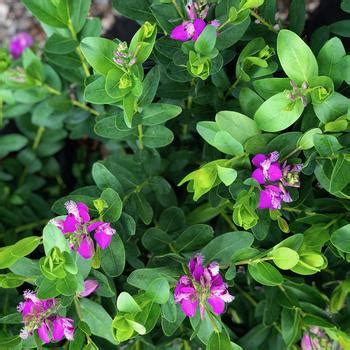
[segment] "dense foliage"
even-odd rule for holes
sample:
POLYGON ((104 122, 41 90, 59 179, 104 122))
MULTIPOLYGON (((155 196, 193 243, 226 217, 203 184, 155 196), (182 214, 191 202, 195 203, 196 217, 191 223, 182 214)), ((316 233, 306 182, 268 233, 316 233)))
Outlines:
MULTIPOLYGON (((91 0, 21 0, 45 29, 47 40, 43 49, 26 33, 19 33, 0 52, 0 121, 4 131, 0 137, 0 240, 1 349, 59 348, 64 349, 248 349, 350 349, 349 267, 350 253, 349 201, 350 197, 350 89, 350 61, 341 39, 350 36, 350 19, 322 27, 304 41, 305 0, 291 0, 288 19, 275 24, 276 0, 112 0, 115 9, 141 26, 129 43, 101 38, 101 20, 88 17, 91 0)), ((350 1, 342 0, 342 10, 350 13, 350 1)))

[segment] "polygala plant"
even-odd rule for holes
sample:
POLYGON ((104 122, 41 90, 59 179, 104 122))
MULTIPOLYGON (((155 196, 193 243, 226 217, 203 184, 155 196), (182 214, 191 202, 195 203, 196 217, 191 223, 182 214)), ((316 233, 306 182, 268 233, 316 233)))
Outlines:
MULTIPOLYGON (((350 60, 341 38, 350 36, 350 19, 319 28, 311 35, 304 35, 305 0, 290 0, 288 19, 276 22, 276 0, 113 0, 114 9, 140 24, 130 43, 101 37, 101 19, 88 17, 91 0, 21 0, 42 26, 47 38, 44 47, 27 33, 18 33, 0 49, 0 165, 0 301, 0 349, 134 349, 281 350, 350 349, 350 276, 349 272, 350 250, 350 124, 350 60)), ((342 0, 342 11, 350 12, 350 0, 342 0)))

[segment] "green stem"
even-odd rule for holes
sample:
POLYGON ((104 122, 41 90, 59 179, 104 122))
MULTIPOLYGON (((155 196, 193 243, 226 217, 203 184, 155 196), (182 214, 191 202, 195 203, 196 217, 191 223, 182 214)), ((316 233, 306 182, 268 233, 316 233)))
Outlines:
POLYGON ((98 116, 101 114, 95 110, 91 108, 85 104, 82 103, 77 100, 72 99, 71 101, 73 105, 78 107, 82 109, 87 111, 96 116, 98 116))
POLYGON ((255 11, 251 11, 251 15, 256 18, 259 22, 265 26, 271 31, 275 33, 278 33, 278 31, 267 21, 256 12, 255 11))
POLYGON ((240 79, 240 75, 236 80, 231 86, 228 90, 224 97, 225 99, 231 95, 231 94, 237 86, 239 84, 241 77, 240 79))
POLYGON ((231 219, 228 216, 225 212, 221 212, 220 214, 222 217, 228 224, 232 230, 237 231, 238 231, 238 229, 231 219))
POLYGON ((41 141, 43 134, 45 130, 45 128, 41 126, 42 127, 39 127, 36 133, 32 148, 34 150, 36 150, 38 147, 41 141))
POLYGON ((300 148, 298 147, 296 148, 281 160, 281 162, 283 162, 296 153, 300 151, 300 148))
POLYGON ((235 283, 234 288, 235 288, 255 307, 257 304, 257 302, 245 291, 236 284, 235 283))
POLYGON ((81 309, 79 302, 76 296, 74 299, 74 303, 76 310, 77 313, 80 320, 83 320, 81 309))
POLYGON ((144 149, 143 138, 143 128, 142 124, 139 124, 138 127, 138 137, 139 143, 139 147, 142 151, 144 149))
MULTIPOLYGON (((90 76, 90 72, 88 67, 86 63, 85 57, 83 55, 81 50, 79 46, 77 46, 77 48, 75 50, 78 55, 82 65, 82 67, 87 78, 88 77, 90 76)), ((74 29, 71 19, 69 19, 68 26, 68 28, 73 38, 73 39, 77 40, 77 35, 74 29)))

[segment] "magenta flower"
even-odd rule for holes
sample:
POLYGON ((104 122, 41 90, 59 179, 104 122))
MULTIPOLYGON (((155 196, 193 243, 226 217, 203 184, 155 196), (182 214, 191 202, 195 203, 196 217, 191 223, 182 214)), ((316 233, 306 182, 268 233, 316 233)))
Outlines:
POLYGON ((278 162, 279 156, 279 152, 273 152, 269 155, 259 154, 255 155, 252 160, 253 165, 258 169, 253 170, 252 177, 260 184, 264 184, 268 181, 273 182, 280 180, 282 177, 282 172, 280 164, 278 162))
POLYGON ((36 329, 41 340, 45 343, 49 343, 52 341, 56 342, 61 341, 64 337, 68 340, 73 340, 74 336, 74 331, 73 320, 69 318, 63 317, 57 314, 59 304, 57 300, 53 298, 44 300, 38 299, 35 292, 29 291, 24 291, 24 301, 18 305, 17 309, 22 315, 24 326, 20 333, 20 338, 25 339, 32 335, 36 329))
POLYGON ((302 338, 301 343, 301 349, 304 350, 331 350, 332 348, 332 342, 326 334, 318 327, 312 327, 306 332, 305 332, 302 338))
MULTIPOLYGON (((187 41, 192 39, 192 41, 196 41, 207 25, 206 23, 204 19, 207 15, 209 8, 206 4, 204 7, 196 1, 194 2, 190 1, 186 6, 186 10, 187 14, 189 20, 184 21, 183 23, 175 27, 172 31, 170 35, 171 38, 178 41, 187 41)), ((218 20, 214 20, 208 24, 208 25, 212 25, 216 28, 218 28, 220 24, 218 20)))
POLYGON ((96 242, 102 249, 106 249, 110 244, 113 236, 116 232, 110 225, 110 223, 106 223, 101 221, 93 222, 90 221, 89 208, 83 203, 76 203, 73 201, 69 201, 65 203, 68 214, 64 220, 54 219, 51 222, 56 225, 69 240, 70 248, 76 251, 85 259, 89 259, 94 255, 95 251, 94 242, 90 234, 94 232, 94 238, 96 242))
POLYGON ((21 32, 17 34, 10 40, 9 46, 9 50, 11 54, 14 59, 18 59, 22 54, 25 49, 33 45, 33 39, 31 35, 26 32, 21 32))
POLYGON ((84 283, 84 290, 81 292, 79 294, 80 297, 86 297, 93 293, 99 286, 99 283, 95 280, 85 280, 84 283))
POLYGON ((175 288, 174 293, 175 302, 180 304, 182 311, 189 317, 193 317, 196 313, 198 303, 201 317, 203 319, 207 308, 207 303, 208 303, 215 315, 219 315, 223 313, 225 304, 230 302, 235 298, 228 293, 227 285, 223 280, 219 272, 219 267, 218 263, 214 262, 205 267, 203 265, 203 258, 201 255, 197 255, 190 260, 189 265, 190 277, 185 275, 181 276, 175 288))
POLYGON ((275 210, 281 208, 283 202, 289 203, 293 201, 285 187, 300 187, 299 174, 304 164, 289 165, 285 161, 282 167, 278 161, 279 159, 279 153, 275 151, 267 155, 263 154, 258 154, 253 157, 252 162, 253 166, 256 168, 252 173, 251 177, 253 178, 261 185, 260 196, 258 207, 260 209, 271 209, 275 210))

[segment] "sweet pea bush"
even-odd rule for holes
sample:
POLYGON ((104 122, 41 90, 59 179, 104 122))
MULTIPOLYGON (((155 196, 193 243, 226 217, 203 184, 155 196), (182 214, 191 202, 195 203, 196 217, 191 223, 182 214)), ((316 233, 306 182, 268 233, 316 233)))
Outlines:
MULTIPOLYGON (((27 33, 18 33, 0 52, 0 111, 2 131, 0 138, 0 177, 0 308, 0 349, 199 349, 217 350, 350 349, 349 267, 350 255, 350 136, 350 60, 341 39, 350 36, 349 19, 319 28, 311 37, 304 37, 305 0, 292 0, 287 20, 275 23, 276 0, 113 0, 114 9, 141 25, 129 43, 101 37, 101 20, 89 17, 91 0, 21 0, 44 28, 47 38, 43 48, 27 33)), ((342 9, 350 12, 350 2, 343 0, 342 9)))

